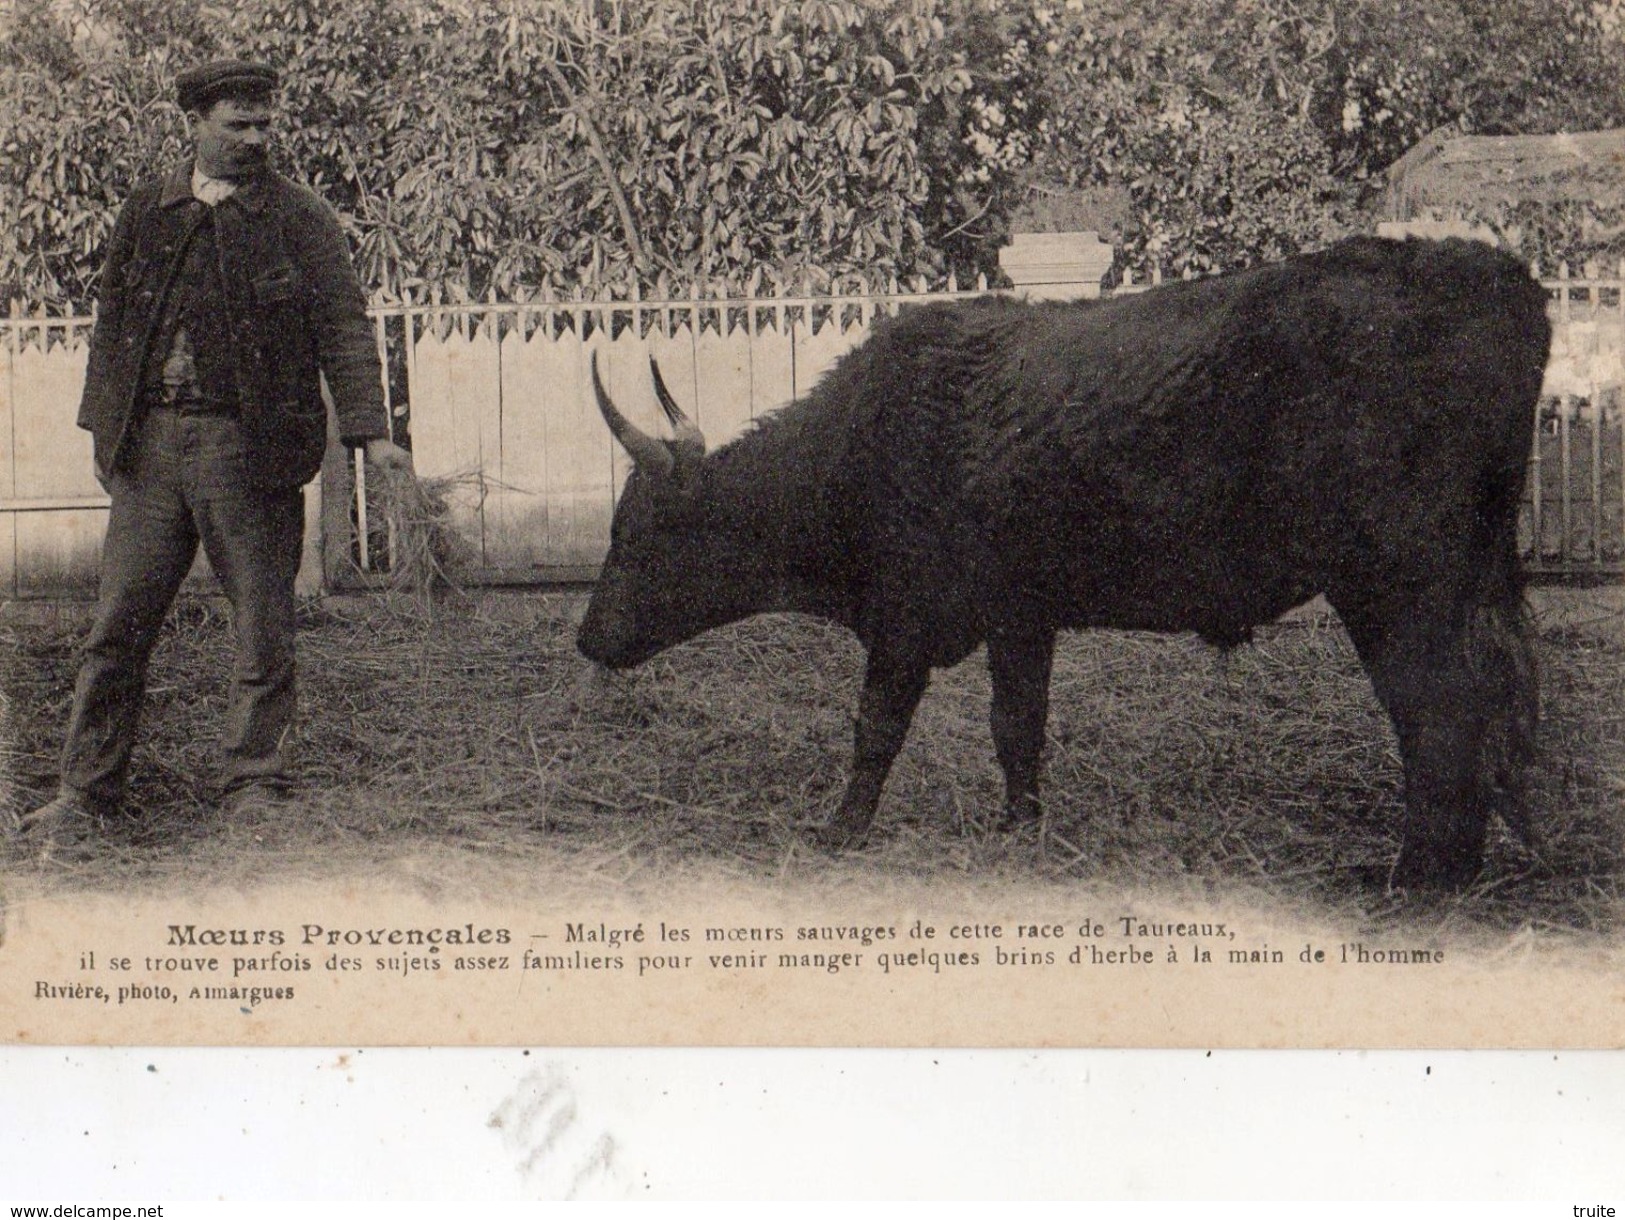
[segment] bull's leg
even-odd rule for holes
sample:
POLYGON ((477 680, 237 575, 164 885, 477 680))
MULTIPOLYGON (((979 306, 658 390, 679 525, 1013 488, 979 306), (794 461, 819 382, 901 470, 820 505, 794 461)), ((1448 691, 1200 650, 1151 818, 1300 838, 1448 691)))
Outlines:
POLYGON ((1540 841, 1525 804, 1527 769, 1533 761, 1539 710, 1537 664, 1531 647, 1521 588, 1509 588, 1502 597, 1473 608, 1466 630, 1467 663, 1475 684, 1475 692, 1486 712, 1487 723, 1480 749, 1475 779, 1479 793, 1528 847, 1540 841))
POLYGON ((1473 881, 1481 865, 1488 825, 1488 807, 1479 799, 1474 780, 1478 747, 1484 732, 1484 719, 1478 711, 1452 703, 1460 688, 1443 683, 1433 692, 1415 692, 1408 702, 1396 702, 1389 708, 1397 726, 1405 772, 1407 813, 1403 843, 1390 878, 1391 885, 1404 888, 1461 888, 1473 881))
POLYGON ((1054 630, 1035 629, 1027 631, 996 631, 988 637, 988 654, 992 683, 991 727, 997 755, 1006 781, 1005 827, 1036 819, 1040 812, 1038 792, 1055 636, 1054 630))
POLYGON ((1469 655, 1467 623, 1470 612, 1443 599, 1444 605, 1411 606, 1396 614, 1379 615, 1364 607, 1338 607, 1395 729, 1404 770, 1407 813, 1402 848, 1390 879, 1393 886, 1460 888, 1473 880, 1481 865, 1490 808, 1478 780, 1480 753, 1493 709, 1487 704, 1497 683, 1476 672, 1469 655))
POLYGON ((872 826, 884 782, 905 739, 915 711, 929 681, 930 665, 914 656, 901 657, 877 643, 868 658, 855 733, 855 747, 852 774, 839 809, 829 824, 814 832, 818 843, 834 851, 860 846, 872 826))

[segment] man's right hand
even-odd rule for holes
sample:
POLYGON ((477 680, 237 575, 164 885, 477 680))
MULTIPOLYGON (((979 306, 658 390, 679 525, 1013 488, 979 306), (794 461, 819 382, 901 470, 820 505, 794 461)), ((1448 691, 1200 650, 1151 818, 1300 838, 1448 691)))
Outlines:
POLYGON ((368 462, 387 475, 409 477, 414 474, 411 453, 386 438, 375 438, 364 441, 364 453, 368 462))

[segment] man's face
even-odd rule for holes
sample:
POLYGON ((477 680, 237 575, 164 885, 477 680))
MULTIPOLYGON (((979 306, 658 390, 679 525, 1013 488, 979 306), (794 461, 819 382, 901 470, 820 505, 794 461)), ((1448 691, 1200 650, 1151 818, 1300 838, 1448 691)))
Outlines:
POLYGON ((199 168, 210 177, 234 180, 246 179, 260 172, 266 165, 272 115, 270 101, 225 99, 216 102, 204 112, 193 112, 192 131, 196 144, 196 155, 199 168))

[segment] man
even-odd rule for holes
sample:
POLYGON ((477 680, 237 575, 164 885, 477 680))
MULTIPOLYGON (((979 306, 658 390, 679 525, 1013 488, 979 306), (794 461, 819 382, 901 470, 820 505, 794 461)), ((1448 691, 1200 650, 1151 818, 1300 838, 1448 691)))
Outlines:
POLYGON ((57 798, 22 818, 22 834, 46 856, 89 841, 101 820, 120 808, 152 647, 200 543, 232 606, 238 654, 222 736, 226 808, 244 819, 272 815, 291 782, 287 745, 294 714, 295 577, 303 544, 303 485, 319 471, 327 430, 318 374, 327 376, 343 441, 386 470, 409 470, 410 457, 389 440, 379 362, 361 288, 335 215, 315 194, 269 168, 267 154, 278 75, 263 64, 221 60, 182 73, 176 90, 196 153, 191 163, 137 187, 118 217, 107 256, 78 424, 93 433, 97 477, 111 495, 98 606, 77 679, 57 798))

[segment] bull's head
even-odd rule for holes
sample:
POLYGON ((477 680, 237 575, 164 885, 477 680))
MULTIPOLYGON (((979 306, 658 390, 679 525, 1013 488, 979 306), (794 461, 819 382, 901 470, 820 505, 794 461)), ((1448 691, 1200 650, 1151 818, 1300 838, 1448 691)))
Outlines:
POLYGON ((592 660, 614 668, 629 667, 724 620, 716 614, 718 561, 714 524, 703 495, 704 437, 672 397, 652 357, 650 367, 657 398, 675 434, 669 441, 642 432, 616 408, 600 380, 595 351, 591 363, 592 384, 598 406, 613 435, 634 461, 614 515, 610 549, 578 635, 578 648, 592 660))

